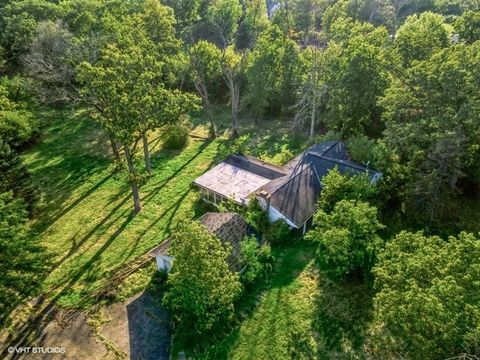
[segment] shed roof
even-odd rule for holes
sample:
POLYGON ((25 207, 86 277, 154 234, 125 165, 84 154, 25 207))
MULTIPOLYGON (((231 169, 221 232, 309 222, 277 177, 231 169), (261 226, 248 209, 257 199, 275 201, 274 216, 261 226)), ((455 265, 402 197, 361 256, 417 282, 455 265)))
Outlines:
MULTIPOLYGON (((241 267, 240 259, 241 253, 241 242, 246 236, 253 235, 253 231, 243 218, 238 213, 224 213, 208 212, 198 219, 199 222, 206 227, 208 231, 218 237, 222 244, 230 246, 232 251, 227 260, 229 266, 232 271, 240 271, 241 267)), ((166 255, 171 255, 169 251, 172 239, 171 237, 155 248, 150 251, 151 256, 166 255)))

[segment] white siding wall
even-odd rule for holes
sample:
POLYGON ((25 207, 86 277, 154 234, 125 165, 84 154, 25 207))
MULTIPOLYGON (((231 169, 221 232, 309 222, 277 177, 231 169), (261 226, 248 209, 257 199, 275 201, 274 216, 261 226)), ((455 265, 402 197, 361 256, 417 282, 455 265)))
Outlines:
POLYGON ((269 218, 270 222, 274 222, 281 219, 282 220, 283 220, 290 226, 294 228, 296 228, 296 226, 286 218, 276 209, 272 206, 270 204, 269 211, 269 218))
POLYGON ((165 255, 157 255, 156 258, 157 269, 162 271, 166 271, 168 273, 171 269, 173 263, 174 257, 172 257, 165 255))

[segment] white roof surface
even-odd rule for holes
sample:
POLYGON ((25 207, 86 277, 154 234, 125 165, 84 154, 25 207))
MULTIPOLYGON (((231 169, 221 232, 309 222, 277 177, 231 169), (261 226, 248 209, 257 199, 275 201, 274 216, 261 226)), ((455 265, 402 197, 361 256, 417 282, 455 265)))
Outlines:
POLYGON ((211 190, 223 196, 233 200, 239 203, 248 202, 247 198, 254 192, 262 186, 268 183, 271 180, 224 162, 222 162, 199 177, 193 182, 199 186, 211 190))

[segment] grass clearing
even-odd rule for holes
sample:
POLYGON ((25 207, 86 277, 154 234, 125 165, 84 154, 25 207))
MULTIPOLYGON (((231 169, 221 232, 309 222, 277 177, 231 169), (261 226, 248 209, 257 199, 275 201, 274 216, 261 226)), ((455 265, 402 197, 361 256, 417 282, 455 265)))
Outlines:
POLYGON ((218 153, 221 140, 211 141, 196 138, 182 151, 161 151, 158 143, 152 147, 152 165, 155 173, 140 190, 144 210, 136 216, 131 215, 132 204, 130 188, 123 173, 115 170, 109 157, 109 151, 103 131, 82 112, 72 114, 64 120, 55 112, 39 113, 46 125, 37 144, 23 157, 43 195, 44 203, 39 216, 33 224, 33 229, 51 257, 51 269, 43 284, 42 293, 58 294, 57 303, 65 307, 75 307, 79 305, 83 296, 98 286, 109 272, 114 271, 159 243, 167 236, 178 220, 187 217, 195 217, 198 206, 198 195, 191 187, 191 181, 213 164, 218 153))
POLYGON ((318 270, 314 260, 314 246, 303 241, 298 241, 281 248, 274 249, 276 264, 271 278, 259 292, 246 295, 240 306, 240 313, 243 317, 234 329, 226 338, 207 350, 198 358, 205 359, 309 359, 355 358, 361 354, 371 317, 371 305, 372 291, 365 285, 354 282, 337 283, 330 280, 318 270))

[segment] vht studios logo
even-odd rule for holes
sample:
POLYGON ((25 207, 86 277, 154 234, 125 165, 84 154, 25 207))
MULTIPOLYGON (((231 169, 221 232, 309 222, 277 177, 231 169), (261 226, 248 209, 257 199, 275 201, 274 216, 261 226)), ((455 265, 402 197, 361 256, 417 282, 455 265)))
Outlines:
POLYGON ((21 354, 65 354, 65 351, 66 352, 64 347, 15 347, 13 346, 8 348, 8 352, 12 354, 14 353, 21 354))

